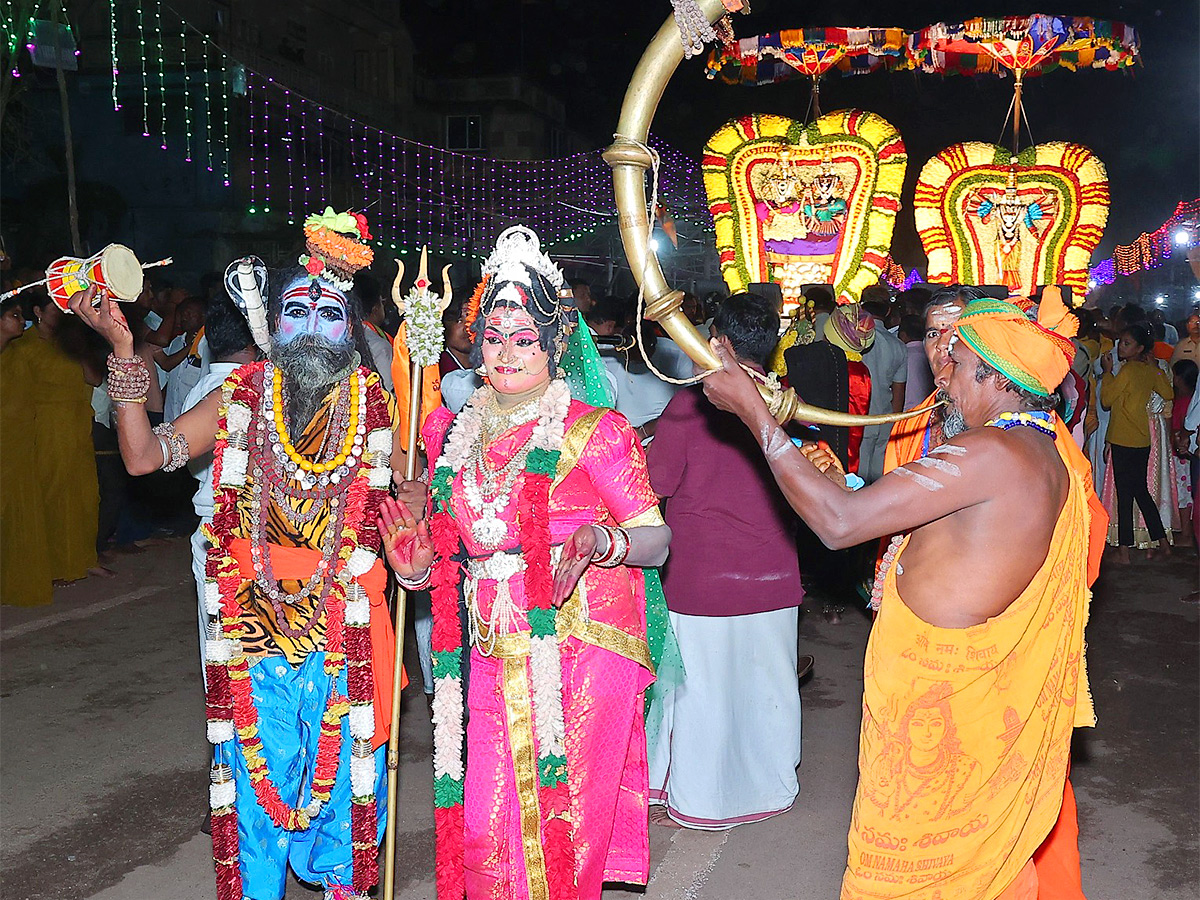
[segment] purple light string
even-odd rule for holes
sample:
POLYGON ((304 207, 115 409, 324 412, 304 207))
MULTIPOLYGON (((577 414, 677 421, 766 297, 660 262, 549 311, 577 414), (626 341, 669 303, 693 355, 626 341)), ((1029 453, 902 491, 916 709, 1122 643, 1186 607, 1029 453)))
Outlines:
MULTIPOLYGON (((264 91, 260 103, 260 122, 259 127, 261 144, 263 151, 262 175, 263 179, 262 204, 263 202, 262 212, 269 214, 273 200, 271 185, 271 167, 272 163, 271 154, 270 125, 274 117, 270 109, 270 97, 268 92, 264 91)), ((268 78, 268 83, 274 80, 268 78)))
POLYGON ((294 157, 295 143, 291 104, 291 94, 289 90, 284 90, 285 102, 285 112, 284 116, 285 130, 285 135, 283 139, 286 143, 287 181, 287 197, 286 204, 287 220, 289 225, 294 224, 295 209, 294 198, 294 157))
POLYGON ((250 213, 254 213, 258 206, 257 181, 256 171, 258 166, 256 140, 256 102, 257 93, 251 71, 246 72, 248 114, 249 182, 250 213))
MULTIPOLYGON (((547 247, 583 236, 616 219, 610 171, 597 149, 546 161, 494 160, 446 150, 406 140, 330 110, 247 69, 251 201, 253 208, 267 210, 275 199, 272 167, 287 167, 286 206, 289 220, 315 209, 314 203, 331 204, 334 174, 348 170, 362 196, 359 206, 375 202, 382 243, 385 226, 402 251, 423 245, 465 254, 484 250, 503 228, 520 221, 538 231, 547 247), (340 119, 346 122, 347 144, 335 144, 340 119), (315 136, 308 128, 310 113, 316 117, 315 136), (313 199, 312 179, 323 196, 313 199), (349 154, 348 165, 339 164, 343 150, 349 154), (274 90, 282 90, 283 98, 273 97, 274 90)), ((661 156, 660 197, 678 220, 692 219, 711 229, 698 161, 651 137, 661 156)), ((224 157, 227 184, 229 152, 227 145, 224 157)), ((211 103, 206 103, 206 122, 211 122, 211 103)), ((223 66, 222 83, 227 89, 227 77, 223 66)), ((221 112, 227 126, 227 108, 221 112)))
POLYGON ((311 209, 309 176, 308 153, 309 136, 307 126, 307 103, 301 102, 301 113, 300 137, 301 145, 301 176, 303 188, 303 198, 302 211, 304 215, 308 215, 311 209))

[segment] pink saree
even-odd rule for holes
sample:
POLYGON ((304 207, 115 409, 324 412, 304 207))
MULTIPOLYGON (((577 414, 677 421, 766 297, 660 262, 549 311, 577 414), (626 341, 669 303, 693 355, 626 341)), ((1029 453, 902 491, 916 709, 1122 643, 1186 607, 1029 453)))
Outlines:
MULTIPOLYGON (((502 557, 508 566, 518 547, 516 526, 495 554, 476 544, 470 528, 476 517, 463 498, 463 472, 453 482, 451 509, 468 556, 462 580, 471 634, 468 693, 467 758, 464 792, 464 859, 466 891, 470 900, 543 900, 547 895, 545 858, 548 853, 571 853, 580 900, 599 900, 604 881, 644 884, 648 878, 647 789, 648 774, 643 716, 644 691, 654 678, 646 643, 645 602, 641 572, 624 567, 586 570, 581 586, 559 613, 568 631, 560 630, 561 667, 567 755, 571 847, 545 847, 537 793, 537 746, 530 695, 527 622, 523 580, 515 576, 502 585, 489 575, 489 558, 502 557)), ((550 539, 557 548, 582 524, 645 525, 661 523, 641 449, 624 417, 572 401, 567 417, 562 459, 550 494, 550 539)), ((532 421, 509 431, 489 447, 490 462, 498 467, 510 459, 534 427, 532 421)), ((438 451, 453 419, 444 409, 430 416, 425 439, 432 455, 438 451)), ((500 517, 511 526, 516 517, 519 482, 500 517)))

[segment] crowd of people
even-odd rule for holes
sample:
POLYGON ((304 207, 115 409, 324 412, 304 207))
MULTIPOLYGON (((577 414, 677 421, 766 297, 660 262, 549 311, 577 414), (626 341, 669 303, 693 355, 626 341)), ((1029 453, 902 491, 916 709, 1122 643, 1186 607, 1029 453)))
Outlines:
POLYGON ((798 653, 799 609, 811 595, 833 625, 852 605, 875 617, 867 653, 860 765, 843 898, 877 897, 883 873, 919 872, 946 897, 1028 898, 1058 878, 1079 897, 1073 796, 1067 776, 1071 729, 1093 723, 1082 655, 1087 602, 1105 542, 1113 565, 1195 551, 1200 313, 1175 328, 1137 305, 1069 312, 1055 287, 1033 298, 994 299, 967 285, 894 293, 881 284, 850 305, 812 287, 797 317, 782 320, 779 294, 685 295, 682 309, 723 363, 703 380, 679 345, 623 300, 564 277, 526 228, 508 229, 487 261, 476 293, 444 309, 439 408, 423 425, 421 480, 404 481, 398 431, 391 362, 398 318, 367 271, 370 254, 343 255, 366 221, 329 214, 310 218, 342 253, 267 275, 257 285, 211 278, 196 292, 152 280, 131 304, 76 294, 68 316, 35 287, 0 305, 0 421, 4 425, 0 600, 23 605, 50 603, 52 584, 106 573, 105 554, 172 532, 192 532, 198 635, 213 752, 212 830, 220 900, 280 898, 288 867, 334 899, 363 896, 374 885, 392 668, 383 558, 414 603, 422 679, 432 719, 439 896, 598 898, 604 882, 646 883, 649 825, 720 830, 782 814, 796 801, 801 750, 801 685, 815 661, 798 653), (805 402, 837 416, 778 426, 746 371, 793 388, 805 402), (997 551, 994 534, 1019 532, 1024 539, 997 551), (245 314, 259 297, 269 313, 266 325, 245 314))

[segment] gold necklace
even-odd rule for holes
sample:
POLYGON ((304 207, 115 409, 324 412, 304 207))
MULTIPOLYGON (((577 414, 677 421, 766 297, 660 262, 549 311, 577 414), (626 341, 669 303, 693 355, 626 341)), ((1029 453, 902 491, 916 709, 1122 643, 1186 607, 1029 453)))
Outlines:
POLYGON ((502 408, 493 392, 481 417, 480 437, 481 449, 485 449, 508 431, 537 417, 537 411, 540 397, 531 398, 508 409, 502 408))

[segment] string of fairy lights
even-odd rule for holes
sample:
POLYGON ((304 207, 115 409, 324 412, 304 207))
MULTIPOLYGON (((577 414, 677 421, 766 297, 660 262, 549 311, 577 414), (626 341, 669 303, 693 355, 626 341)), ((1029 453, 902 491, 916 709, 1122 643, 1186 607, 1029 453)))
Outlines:
POLYGON ((1128 244, 1117 245, 1112 256, 1099 262, 1089 270, 1089 289, 1113 283, 1118 275, 1126 276, 1161 266, 1177 252, 1185 253, 1192 248, 1200 245, 1200 199, 1179 202, 1171 217, 1152 233, 1144 232, 1128 244))
POLYGON ((180 16, 175 24, 163 18, 176 14, 159 0, 152 7, 145 3, 109 1, 109 14, 111 66, 111 98, 114 111, 122 111, 131 99, 139 104, 143 137, 157 140, 162 150, 170 150, 175 143, 182 149, 187 163, 202 158, 208 171, 218 175, 227 188, 231 183, 229 112, 231 101, 228 77, 228 57, 206 37, 180 16), (122 21, 129 22, 128 37, 122 36, 122 21), (201 52, 189 52, 192 46, 201 52))
MULTIPOLYGON (((109 0, 113 109, 119 111, 129 102, 139 102, 143 136, 204 165, 230 185, 230 130, 234 112, 243 116, 247 146, 248 214, 281 216, 292 225, 319 206, 367 208, 379 246, 394 249, 427 244, 441 253, 482 258, 500 230, 519 221, 537 230, 549 247, 579 239, 616 220, 610 170, 596 150, 548 160, 529 161, 499 160, 450 151, 409 140, 344 114, 232 60, 213 41, 160 0, 151 5, 130 0, 109 0), (231 76, 239 86, 231 92, 231 76)), ((661 153, 660 198, 679 217, 699 211, 698 224, 710 227, 699 164, 673 148, 657 143, 661 153)))

